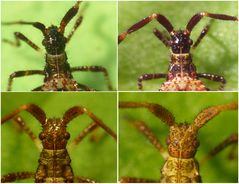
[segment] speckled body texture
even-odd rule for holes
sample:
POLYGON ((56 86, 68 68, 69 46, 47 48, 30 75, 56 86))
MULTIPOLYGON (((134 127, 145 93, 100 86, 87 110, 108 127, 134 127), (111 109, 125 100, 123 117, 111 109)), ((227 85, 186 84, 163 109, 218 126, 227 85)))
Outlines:
POLYGON ((205 86, 201 80, 195 79, 192 78, 186 75, 187 76, 180 77, 176 77, 163 83, 160 88, 160 91, 205 91, 207 90, 205 86))
POLYGON ((66 149, 53 150, 43 149, 43 150, 40 155, 39 164, 36 174, 35 179, 36 182, 56 183, 73 182, 74 177, 72 169, 70 165, 71 160, 70 159, 69 155, 66 149))
POLYGON ((181 159, 169 156, 162 169, 161 170, 162 177, 161 178, 161 182, 164 183, 195 183, 201 182, 200 176, 199 173, 199 169, 197 161, 193 158, 183 159, 181 157, 181 159))

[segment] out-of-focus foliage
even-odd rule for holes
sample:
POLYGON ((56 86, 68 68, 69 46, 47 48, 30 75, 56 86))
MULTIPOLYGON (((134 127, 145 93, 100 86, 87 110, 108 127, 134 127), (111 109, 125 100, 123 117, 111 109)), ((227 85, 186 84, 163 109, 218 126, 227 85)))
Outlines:
MULTIPOLYGON (((116 107, 117 105, 115 93, 89 93, 91 94, 83 93, 54 93, 2 93, 2 116, 6 115, 14 110, 21 105, 29 103, 33 103, 41 107, 46 113, 48 117, 62 117, 65 111, 69 109, 70 107, 78 105, 86 107, 102 120, 111 128, 116 132, 116 107)), ((69 153, 72 161, 71 163, 75 176, 81 176, 90 178, 100 182, 116 182, 116 143, 111 136, 104 134, 103 130, 99 129, 87 137, 69 153), (99 136, 103 134, 104 135, 102 139, 97 142, 90 141, 91 135, 99 136)), ((21 132, 18 127, 12 120, 2 125, 1 130, 1 171, 2 175, 12 172, 28 171, 35 172, 37 168, 40 153, 34 144, 26 134, 21 132)), ((67 129, 71 136, 69 143, 86 127, 93 121, 85 115, 81 115, 68 124, 67 129)), ((35 118, 26 112, 22 112, 21 114, 27 124, 32 130, 38 136, 41 131, 41 126, 35 118)), ((23 180, 18 182, 32 182, 35 180, 23 180)))
MULTIPOLYGON (((74 34, 70 42, 66 47, 66 52, 68 56, 68 61, 72 67, 77 66, 101 65, 107 69, 114 88, 116 88, 116 6, 116 2, 83 2, 80 7, 80 13, 76 16, 83 15, 83 21, 81 25, 74 34)), ((6 2, 2 2, 2 21, 15 21, 19 20, 30 21, 39 21, 47 26, 54 25, 59 26, 61 20, 67 11, 74 5, 75 1, 63 2, 45 2, 41 1, 11 2, 6 2)), ((1 85, 2 91, 6 91, 8 78, 11 73, 21 70, 39 70, 44 69, 45 61, 44 57, 35 51, 29 46, 23 42, 21 42, 21 48, 16 48, 6 43, 2 43, 2 83, 1 85)), ((41 48, 43 48, 42 44, 43 36, 41 32, 32 26, 24 25, 13 25, 9 26, 2 26, 2 38, 14 40, 13 32, 20 32, 25 35, 41 48)), ((78 82, 89 86, 98 90, 107 90, 105 81, 102 73, 82 72, 77 72, 72 74, 78 82)), ((12 89, 15 91, 29 91, 43 84, 43 76, 32 75, 34 76, 15 78, 12 89)), ((76 19, 76 17, 66 26, 65 36, 67 36, 74 24, 76 19)))
MULTIPOLYGON (((156 28, 166 33, 166 31, 155 19, 152 22, 136 32, 133 33, 126 38, 119 46, 119 90, 137 90, 137 79, 140 75, 148 73, 167 73, 169 61, 169 49, 164 46, 160 40, 154 36, 153 29, 156 28)), ((236 90, 238 85, 238 74, 237 70, 238 66, 238 43, 238 22, 215 20, 212 24, 209 32, 197 48, 193 52, 193 61, 197 68, 198 73, 207 73, 216 74, 224 76, 227 81, 225 90, 236 90)), ((119 2, 119 24, 118 29, 120 33, 124 32, 131 26, 140 20, 154 13, 159 13, 165 15, 171 22, 175 29, 185 29, 186 24, 193 15, 199 12, 204 11, 215 13, 226 14, 234 16, 237 15, 237 1, 193 2, 174 2, 176 1, 169 2, 161 1, 159 2, 119 2)), ((195 41, 205 25, 209 22, 210 18, 204 17, 192 31, 192 39, 195 41)), ((144 90, 158 90, 160 86, 166 79, 143 82, 144 90)), ((202 79, 211 90, 217 90, 219 84, 216 82, 212 82, 202 79)))
MULTIPOLYGON (((160 179, 160 170, 164 164, 164 160, 160 154, 144 136, 134 127, 127 122, 126 117, 144 121, 156 135, 164 146, 166 147, 166 138, 169 132, 169 128, 160 120, 147 110, 143 109, 119 109, 119 177, 127 177, 127 176, 152 179, 160 179)), ((119 101, 124 101, 147 102, 160 104, 168 109, 175 117, 177 123, 192 123, 197 114, 202 110, 210 106, 234 102, 237 102, 237 93, 120 93, 119 97, 119 101)), ((200 145, 196 154, 196 159, 199 161, 212 149, 233 133, 237 133, 238 127, 238 116, 237 118, 238 111, 231 111, 223 112, 211 120, 203 127, 199 131, 198 138, 200 142, 200 145)), ((231 146, 221 152, 211 160, 200 166, 200 172, 203 182, 229 183, 230 182, 238 182, 238 171, 237 146, 234 148, 235 158, 234 160, 229 160, 228 155, 232 148, 231 146)))

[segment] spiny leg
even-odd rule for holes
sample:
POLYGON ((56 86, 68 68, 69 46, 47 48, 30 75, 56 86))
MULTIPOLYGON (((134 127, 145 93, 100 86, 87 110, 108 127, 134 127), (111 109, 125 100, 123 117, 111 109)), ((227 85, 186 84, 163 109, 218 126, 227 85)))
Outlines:
POLYGON ((20 32, 16 32, 14 33, 15 41, 16 42, 6 39, 2 39, 2 41, 7 43, 11 45, 16 47, 20 47, 21 45, 21 44, 20 40, 24 41, 26 43, 35 50, 42 53, 43 52, 38 46, 25 36, 21 33, 20 32))
POLYGON ((113 90, 109 77, 107 69, 101 66, 81 66, 77 67, 73 67, 71 68, 71 72, 82 71, 98 72, 102 72, 104 75, 105 79, 107 82, 107 86, 109 90, 113 90))
POLYGON ((86 136, 100 126, 96 125, 98 124, 94 122, 92 123, 85 128, 72 142, 69 146, 69 149, 71 149, 80 143, 86 136))
POLYGON ((139 131, 145 135, 145 136, 153 145, 160 153, 163 157, 165 160, 168 156, 168 153, 167 152, 161 143, 155 135, 143 121, 129 120, 128 119, 129 123, 130 123, 134 125, 139 131))
POLYGON ((167 18, 164 16, 163 15, 154 13, 154 14, 151 15, 138 22, 132 26, 125 32, 121 33, 118 37, 118 43, 122 42, 126 37, 129 34, 138 30, 149 23, 150 22, 154 19, 156 19, 170 34, 173 30, 173 27, 167 18))
POLYGON ((219 144, 213 149, 202 159, 201 164, 202 164, 214 157, 214 156, 222 151, 227 147, 231 145, 237 145, 238 143, 238 134, 236 133, 234 134, 233 134, 227 138, 222 142, 219 144))
POLYGON ((226 82, 225 78, 222 76, 210 74, 204 73, 199 73, 198 72, 197 77, 202 78, 203 78, 217 82, 219 82, 222 84, 219 86, 219 90, 224 90, 224 85, 225 87, 226 82))
POLYGON ((153 74, 145 74, 141 75, 138 79, 138 89, 141 90, 143 89, 142 81, 147 80, 158 79, 162 78, 166 78, 167 76, 167 74, 157 73, 153 74))
POLYGON ((122 101, 124 102, 119 102, 119 108, 145 108, 147 109, 162 121, 165 123, 169 126, 171 126, 175 124, 175 119, 172 113, 162 106, 158 104, 149 103, 133 102, 127 102, 122 101))
POLYGON ((216 14, 205 12, 202 12, 195 14, 190 20, 188 23, 186 27, 186 29, 190 34, 192 30, 199 21, 204 17, 209 17, 215 19, 223 20, 228 21, 238 21, 238 17, 234 16, 231 16, 223 14, 216 14))
POLYGON ((63 120, 65 124, 67 124, 73 119, 79 116, 80 115, 84 114, 88 115, 88 117, 92 119, 95 123, 103 129, 116 140, 117 139, 117 135, 105 124, 104 124, 102 120, 101 120, 90 111, 87 109, 83 107, 79 106, 75 106, 66 111, 63 117, 63 120))
POLYGON ((212 24, 209 24, 205 26, 201 32, 195 43, 193 44, 192 48, 194 48, 194 49, 198 46, 201 41, 205 36, 208 32, 211 25, 212 24))
POLYGON ((26 124, 22 117, 18 115, 19 116, 15 116, 13 119, 19 126, 23 132, 25 132, 30 138, 34 143, 39 150, 43 149, 42 148, 40 140, 38 138, 26 124))
POLYGON ((28 70, 24 71, 19 71, 12 73, 9 77, 8 82, 8 86, 7 91, 11 91, 13 80, 14 78, 19 77, 27 76, 32 75, 38 74, 40 75, 44 75, 44 71, 40 70, 28 70))
POLYGON ((79 4, 80 6, 81 1, 77 1, 73 7, 68 10, 68 11, 62 19, 60 24, 60 28, 59 26, 58 30, 60 33, 64 33, 65 29, 65 28, 67 25, 71 20, 77 13, 79 9, 79 4))
POLYGON ((97 183, 93 180, 88 178, 77 176, 73 177, 76 179, 74 180, 78 182, 76 183, 97 183))
POLYGON ((120 179, 120 183, 160 183, 159 179, 157 182, 157 180, 145 179, 140 178, 128 177, 124 177, 120 179))
POLYGON ((69 42, 74 33, 81 24, 83 17, 81 16, 78 18, 77 19, 72 29, 67 37, 67 44, 69 42))
POLYGON ((169 47, 169 38, 162 34, 159 30, 155 28, 153 31, 154 35, 160 40, 161 40, 166 47, 169 47))
POLYGON ((16 181, 17 180, 21 180, 30 178, 34 178, 35 173, 33 172, 16 172, 14 173, 10 173, 6 175, 5 175, 1 178, 1 182, 3 183, 7 183, 16 181))
POLYGON ((196 117, 191 127, 193 131, 197 131, 203 126, 210 120, 220 113, 227 110, 237 110, 238 108, 238 103, 236 102, 232 103, 231 103, 223 105, 212 106, 201 111, 196 117))

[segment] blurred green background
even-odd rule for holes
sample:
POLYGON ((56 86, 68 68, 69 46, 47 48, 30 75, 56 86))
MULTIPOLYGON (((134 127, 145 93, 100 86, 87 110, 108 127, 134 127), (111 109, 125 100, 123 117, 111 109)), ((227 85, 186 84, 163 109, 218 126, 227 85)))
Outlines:
MULTIPOLYGON (((86 107, 98 117, 107 125, 116 132, 116 108, 117 104, 116 99, 116 93, 69 93, 2 93, 2 108, 1 112, 3 116, 13 111, 21 105, 29 103, 33 103, 41 107, 46 113, 48 117, 62 117, 65 111, 69 109, 70 107, 78 105, 86 107)), ((90 134, 77 146, 73 150, 69 152, 72 161, 71 163, 75 176, 81 176, 91 178, 98 182, 116 182, 116 141, 111 137, 107 135, 97 142, 90 141, 90 134)), ((12 172, 29 171, 35 172, 37 168, 39 156, 40 153, 34 144, 25 133, 21 133, 15 124, 11 120, 2 125, 1 130, 1 171, 2 175, 12 172)), ((68 124, 67 129, 71 136, 69 143, 87 126, 92 122, 90 118, 83 114, 68 124)), ((41 131, 41 126, 35 118, 25 111, 21 113, 27 124, 32 130, 38 136, 41 131)), ((101 129, 97 129, 92 135, 100 136, 105 132, 101 129)), ((35 180, 22 180, 18 182, 32 182, 35 180)))
MULTIPOLYGON (((75 33, 68 45, 66 47, 66 52, 68 56, 68 61, 72 67, 77 66, 85 66, 98 65, 103 66, 108 70, 110 78, 113 84, 114 89, 116 89, 116 37, 117 33, 116 28, 116 2, 83 2, 80 7, 80 12, 83 8, 84 10, 82 14, 84 16, 82 24, 75 33)), ((48 1, 44 2, 40 1, 35 1, 8 2, 4 1, 2 4, 2 21, 15 21, 19 20, 30 21, 39 21, 47 26, 54 25, 59 26, 61 20, 67 11, 74 5, 75 1, 66 1, 60 2, 48 1)), ((5 43, 2 43, 2 82, 1 87, 4 92, 7 88, 7 83, 9 75, 15 71, 37 69, 39 70, 44 69, 45 61, 44 57, 38 53, 24 42, 19 49, 5 43)), ((10 26, 2 26, 2 38, 14 40, 13 32, 21 32, 34 42, 34 43, 43 48, 42 43, 43 36, 41 32, 32 26, 22 25, 14 25, 10 26)), ((102 73, 82 72, 77 72, 72 75, 78 82, 89 86, 98 90, 108 90, 102 73)), ((12 90, 17 91, 29 91, 43 84, 43 76, 37 76, 33 76, 17 78, 14 81, 12 90)), ((67 36, 74 24, 76 19, 76 17, 66 26, 65 36, 67 36)))
MULTIPOLYGON (((138 90, 137 85, 137 78, 141 75, 147 73, 167 73, 169 61, 169 50, 163 45, 161 41, 156 38, 153 33, 153 29, 158 28, 161 32, 166 30, 155 20, 146 26, 128 36, 119 46, 118 54, 119 62, 119 90, 138 90)), ((207 73, 216 74, 224 76, 227 81, 225 90, 237 90, 238 82, 238 74, 237 70, 238 66, 238 33, 238 26, 237 22, 218 21, 213 23, 209 32, 195 51, 192 52, 193 56, 193 61, 197 68, 198 73, 207 73)), ((206 11, 214 13, 226 14, 236 16, 238 4, 237 1, 231 1, 221 2, 223 1, 207 2, 203 1, 199 2, 164 2, 119 2, 119 11, 118 25, 119 34, 125 31, 131 26, 140 20, 154 13, 159 13, 164 15, 169 19, 176 30, 185 28, 188 21, 193 15, 201 11, 206 11)), ((144 90, 158 90, 160 86, 166 79, 162 79, 143 82, 144 90)), ((195 41, 199 35, 204 26, 209 22, 210 18, 205 17, 200 22, 193 30, 192 35, 192 39, 195 41)), ((206 86, 212 90, 218 90, 219 83, 201 79, 205 82, 206 86)))
MULTIPOLYGON (((144 135, 126 121, 125 117, 128 116, 136 120, 144 120, 146 123, 159 139, 164 146, 166 145, 166 138, 169 132, 169 128, 151 113, 147 110, 143 109, 119 109, 119 178, 128 176, 133 177, 153 179, 158 180, 160 177, 160 170, 164 164, 164 160, 160 154, 144 136, 144 135)), ((238 102, 237 93, 148 93, 135 93, 121 92, 119 95, 119 101, 150 102, 160 104, 168 109, 175 117, 177 123, 192 123, 197 114, 202 110, 210 106, 234 102, 238 102)), ((199 161, 212 149, 233 133, 236 133, 238 129, 238 111, 225 111, 220 114, 211 120, 203 127, 199 131, 198 137, 200 144, 195 158, 199 161)), ((235 153, 236 159, 230 161, 227 157, 232 147, 229 147, 220 153, 211 160, 200 166, 200 173, 203 182, 214 182, 219 183, 228 182, 226 183, 232 182, 236 183, 238 180, 238 172, 237 147, 234 149, 235 153)))

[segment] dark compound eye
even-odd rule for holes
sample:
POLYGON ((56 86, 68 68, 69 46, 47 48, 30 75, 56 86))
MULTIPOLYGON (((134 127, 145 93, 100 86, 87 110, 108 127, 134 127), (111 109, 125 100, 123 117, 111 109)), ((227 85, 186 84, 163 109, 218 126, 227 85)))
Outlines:
POLYGON ((45 133, 40 133, 39 135, 39 139, 42 140, 46 137, 45 133))
POLYGON ((170 140, 169 135, 166 139, 166 144, 169 145, 170 144, 170 140))
POLYGON ((192 45, 193 43, 193 42, 190 38, 188 42, 189 42, 189 45, 192 45))
POLYGON ((65 139, 69 139, 70 138, 70 134, 68 132, 64 133, 64 135, 65 139))

